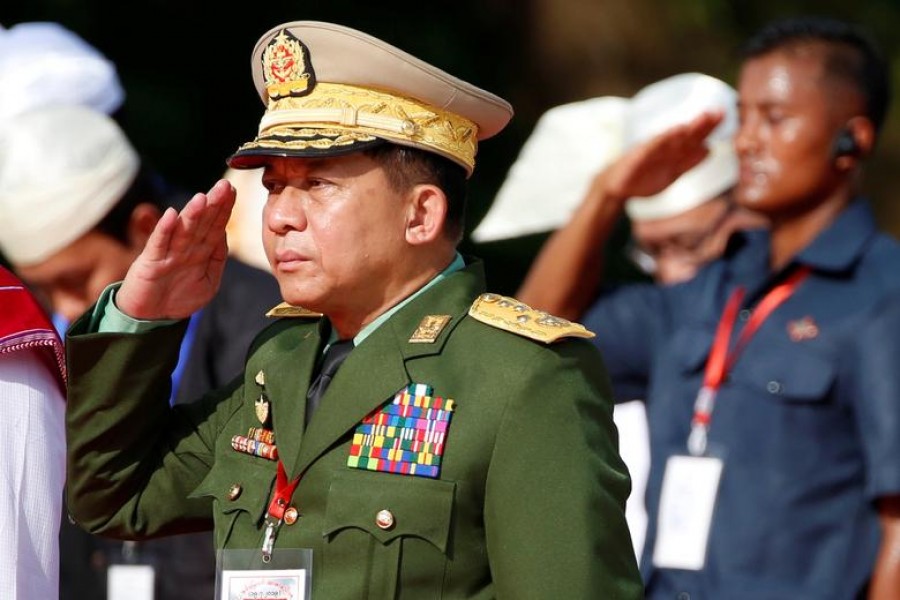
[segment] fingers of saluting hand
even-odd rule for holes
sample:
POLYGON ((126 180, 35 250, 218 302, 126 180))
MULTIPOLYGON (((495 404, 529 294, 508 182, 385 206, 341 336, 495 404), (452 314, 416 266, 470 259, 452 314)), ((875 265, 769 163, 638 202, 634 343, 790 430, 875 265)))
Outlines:
POLYGON ((720 112, 705 112, 686 123, 671 128, 658 136, 657 141, 669 150, 677 150, 683 152, 706 149, 705 140, 721 121, 724 115, 720 112))
POLYGON ((724 117, 724 113, 720 111, 705 112, 686 123, 672 128, 663 133, 655 140, 657 143, 655 157, 668 162, 676 172, 683 173, 703 160, 710 153, 705 140, 724 117))
POLYGON ((164 261, 178 257, 183 259, 190 255, 198 258, 213 256, 217 258, 228 249, 225 243, 225 228, 231 213, 235 199, 234 188, 225 180, 219 180, 207 194, 198 193, 193 196, 179 213, 171 208, 166 210, 159 222, 154 233, 148 241, 145 251, 147 258, 156 261, 164 261))
POLYGON ((712 110, 700 114, 687 124, 690 131, 691 136, 695 138, 704 139, 724 120, 724 112, 720 110, 712 110))

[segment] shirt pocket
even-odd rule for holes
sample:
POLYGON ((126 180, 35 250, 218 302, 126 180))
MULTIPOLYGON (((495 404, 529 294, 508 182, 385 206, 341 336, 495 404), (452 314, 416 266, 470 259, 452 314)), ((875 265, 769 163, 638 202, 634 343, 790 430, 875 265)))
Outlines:
POLYGON ((359 578, 357 589, 369 590, 365 597, 393 598, 397 596, 400 580, 416 581, 418 586, 414 597, 439 597, 446 562, 456 485, 452 482, 409 476, 349 471, 336 474, 329 488, 323 536, 325 540, 324 569, 328 579, 328 572, 359 578))
POLYGON ((261 521, 264 516, 274 483, 276 463, 261 458, 236 454, 230 455, 218 456, 211 470, 192 493, 190 497, 212 497, 215 527, 216 547, 249 548, 258 545, 261 521))
POLYGON ((731 377, 733 384, 749 388, 757 395, 777 401, 798 404, 808 404, 824 402, 829 397, 837 376, 837 366, 833 360, 814 349, 790 342, 766 341, 764 345, 748 346, 743 356, 740 357, 731 377))

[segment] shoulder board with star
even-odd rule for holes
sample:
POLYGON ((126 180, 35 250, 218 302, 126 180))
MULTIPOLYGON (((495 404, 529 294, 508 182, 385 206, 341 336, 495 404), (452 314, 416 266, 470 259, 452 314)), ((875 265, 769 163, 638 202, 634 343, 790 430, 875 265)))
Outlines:
POLYGON ((298 306, 291 305, 286 302, 283 302, 269 310, 266 314, 267 317, 276 318, 318 318, 322 316, 322 313, 315 312, 298 306))
POLYGON ((560 339, 571 337, 589 338, 596 337, 594 333, 586 329, 583 325, 554 316, 546 312, 537 310, 513 298, 489 293, 479 295, 470 308, 468 314, 477 320, 494 327, 549 344, 560 339))

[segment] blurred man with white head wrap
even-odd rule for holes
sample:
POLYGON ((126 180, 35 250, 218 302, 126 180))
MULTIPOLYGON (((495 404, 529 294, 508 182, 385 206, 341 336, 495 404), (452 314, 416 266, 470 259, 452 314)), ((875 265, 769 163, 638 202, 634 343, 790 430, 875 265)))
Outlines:
MULTIPOLYGON (((65 539, 66 525, 61 532, 62 490, 65 476, 64 389, 42 385, 40 364, 25 357, 29 352, 13 352, 31 345, 26 334, 7 336, 0 350, 4 400, 0 419, 5 429, 17 433, 5 437, 0 452, 0 466, 7 475, 4 479, 19 484, 0 489, 0 511, 3 515, 0 531, 8 556, 0 551, 0 594, 4 599, 65 597, 65 574, 74 553, 61 550, 60 535, 65 539)), ((124 95, 115 66, 98 51, 73 32, 54 22, 27 22, 5 28, 0 24, 0 127, 15 121, 21 114, 40 106, 83 105, 112 114, 122 106, 124 95)), ((33 224, 43 223, 39 215, 59 223, 52 231, 23 229, 31 237, 16 249, 26 254, 38 251, 48 234, 65 238, 73 233, 69 216, 45 204, 25 207, 26 213, 36 215, 33 224)), ((20 320, 43 311, 45 306, 30 312, 10 301, 12 294, 25 294, 14 286, 1 286, 5 294, 1 319, 20 320)), ((0 143, 0 162, 7 163, 19 149, 0 143)), ((15 228, 15 221, 0 211, 0 221, 7 232, 15 228)), ((0 251, 0 274, 7 260, 0 251)), ((118 160, 128 164, 130 156, 120 155, 118 160)), ((114 178, 128 171, 124 167, 114 178)))
MULTIPOLYGON (((683 73, 655 82, 628 99, 610 97, 590 99, 553 108, 541 118, 501 188, 494 205, 472 236, 477 242, 555 229, 533 264, 517 294, 518 299, 537 308, 572 319, 580 319, 603 282, 604 250, 624 212, 631 222, 630 258, 659 284, 671 284, 691 278, 701 266, 720 255, 732 230, 763 225, 762 219, 732 205, 729 195, 739 176, 733 138, 737 129, 737 92, 727 84, 703 73, 683 73), (705 138, 706 152, 684 151, 705 138)), ((616 405, 615 420, 620 432, 620 451, 633 477, 633 490, 626 509, 636 553, 640 556, 647 520, 642 499, 649 463, 649 446, 644 403, 636 401, 616 405)))
MULTIPOLYGON (((122 280, 165 210, 179 199, 158 175, 145 164, 114 119, 100 111, 79 105, 50 104, 22 112, 12 119, 0 120, 0 250, 16 272, 52 309, 58 329, 65 329, 68 323, 83 313, 109 284, 122 280)), ((102 540, 66 523, 62 530, 61 599, 107 600, 106 590, 135 575, 134 566, 156 575, 144 579, 146 592, 161 600, 189 597, 211 597, 215 583, 213 544, 208 534, 194 534, 141 543, 102 540), (138 565, 116 565, 135 561, 138 565)), ((240 369, 245 352, 253 336, 266 324, 265 312, 280 300, 277 284, 270 274, 237 261, 229 261, 217 299, 192 317, 173 376, 172 402, 197 397, 196 390, 228 382, 240 369)))
MULTIPOLYGON (((567 144, 537 163, 531 161, 540 153, 523 150, 498 195, 497 215, 490 212, 472 236, 477 242, 498 238, 497 231, 510 238, 517 225, 502 230, 497 223, 521 222, 520 214, 537 205, 555 212, 545 229, 556 229, 535 261, 518 293, 519 300, 564 317, 576 319, 596 296, 602 280, 603 250, 617 222, 625 212, 631 221, 637 264, 659 283, 670 284, 690 278, 701 265, 719 256, 730 233, 736 229, 763 225, 759 217, 735 208, 728 197, 737 179, 737 163, 732 142, 737 126, 736 90, 716 78, 698 73, 686 73, 669 77, 643 88, 619 110, 619 128, 593 129, 580 113, 593 101, 569 104, 549 111, 558 122, 568 114, 567 144), (592 169, 582 156, 586 152, 599 157, 595 147, 605 144, 607 151, 603 159, 597 159, 592 169), (559 184, 546 174, 568 169, 575 165, 582 165, 559 184), (533 185, 537 174, 552 187, 533 185), (705 140, 698 152, 696 141, 705 140)), ((525 147, 558 145, 552 138, 564 129, 549 130, 539 125, 525 147)))

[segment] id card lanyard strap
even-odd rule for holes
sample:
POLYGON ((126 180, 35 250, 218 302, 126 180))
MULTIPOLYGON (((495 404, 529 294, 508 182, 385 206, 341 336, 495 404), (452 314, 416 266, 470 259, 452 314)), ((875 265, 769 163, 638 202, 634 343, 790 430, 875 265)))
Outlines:
POLYGON ((762 324, 778 306, 791 297, 797 288, 810 272, 809 267, 801 267, 767 293, 753 310, 746 325, 729 353, 729 347, 733 329, 745 295, 745 290, 741 287, 736 288, 729 297, 717 327, 711 350, 706 365, 703 383, 695 401, 691 430, 688 440, 688 451, 695 456, 703 456, 706 451, 708 432, 717 394, 719 389, 744 348, 762 324))
POLYGON ((289 482, 282 462, 279 459, 277 467, 276 484, 273 497, 268 507, 265 519, 265 530, 262 547, 262 557, 264 562, 268 563, 271 559, 271 555, 277 533, 284 521, 285 513, 288 508, 291 498, 299 482, 299 477, 289 482))

